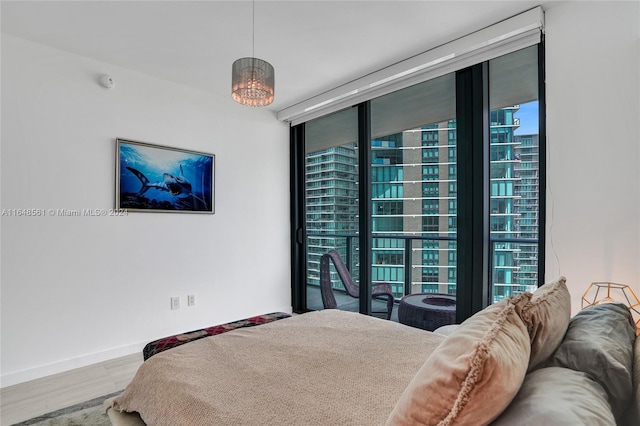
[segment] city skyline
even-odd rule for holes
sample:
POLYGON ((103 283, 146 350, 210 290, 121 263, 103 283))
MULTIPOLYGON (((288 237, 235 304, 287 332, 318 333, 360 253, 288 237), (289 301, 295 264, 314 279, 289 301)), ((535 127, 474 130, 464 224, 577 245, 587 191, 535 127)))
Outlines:
MULTIPOLYGON (((372 141, 372 225, 373 229, 372 282, 390 282, 398 298, 407 292, 422 292, 455 293, 457 281, 457 255, 455 239, 449 239, 457 234, 457 173, 456 168, 457 140, 455 119, 377 138, 372 141), (410 246, 411 260, 406 259, 405 244, 410 246)), ((492 163, 491 225, 493 262, 494 300, 510 295, 514 291, 526 291, 535 285, 537 277, 537 245, 503 241, 515 238, 537 239, 538 192, 537 187, 537 135, 516 134, 517 128, 533 128, 525 120, 537 121, 537 102, 492 111, 491 147, 492 163)), ((352 143, 307 154, 307 181, 308 283, 316 286, 319 282, 319 257, 328 250, 335 249, 349 262, 354 276, 358 276, 359 266, 357 262, 358 239, 357 144, 352 143)))

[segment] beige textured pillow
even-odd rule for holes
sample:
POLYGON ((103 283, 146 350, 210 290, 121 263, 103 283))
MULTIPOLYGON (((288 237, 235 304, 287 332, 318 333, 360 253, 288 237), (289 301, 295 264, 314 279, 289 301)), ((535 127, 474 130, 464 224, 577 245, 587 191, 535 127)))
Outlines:
POLYGON ((471 425, 478 426, 488 424, 504 410, 517 393, 525 377, 530 355, 530 342, 526 327, 516 311, 529 301, 531 294, 526 293, 516 298, 506 299, 479 312, 464 322, 431 354, 403 393, 387 421, 387 425, 471 425))
POLYGON ((539 366, 552 355, 559 345, 564 337, 568 327, 571 314, 571 300, 569 292, 566 286, 566 278, 561 276, 557 279, 540 287, 534 292, 530 302, 520 309, 520 315, 529 332, 531 345, 531 355, 529 363, 529 372, 539 366))

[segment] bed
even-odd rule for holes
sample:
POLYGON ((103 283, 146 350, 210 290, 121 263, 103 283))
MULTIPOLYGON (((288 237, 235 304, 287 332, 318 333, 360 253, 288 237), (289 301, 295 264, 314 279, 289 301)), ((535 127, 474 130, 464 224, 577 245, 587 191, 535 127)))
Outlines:
POLYGON ((122 394, 105 402, 107 412, 114 426, 247 425, 379 425, 398 426, 421 425, 577 425, 638 425, 640 418, 640 347, 630 310, 622 304, 608 304, 591 307, 570 318, 570 297, 563 277, 535 291, 497 302, 472 316, 447 336, 360 314, 331 309, 283 318, 253 327, 229 327, 232 331, 196 339, 153 355, 145 361, 122 394))
POLYGON ((332 309, 298 315, 250 328, 237 329, 232 332, 197 340, 150 357, 141 367, 133 381, 112 405, 115 411, 137 412, 146 424, 155 425, 319 425, 383 425, 401 394, 432 351, 444 340, 444 336, 380 319, 332 309), (202 419, 199 423, 192 419, 202 419))

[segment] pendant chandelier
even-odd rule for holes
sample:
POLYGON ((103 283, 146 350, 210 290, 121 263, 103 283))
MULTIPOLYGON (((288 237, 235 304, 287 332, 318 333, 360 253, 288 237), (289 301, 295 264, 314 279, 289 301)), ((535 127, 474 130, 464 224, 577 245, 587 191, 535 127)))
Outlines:
POLYGON ((266 106, 272 103, 274 99, 274 67, 266 61, 254 57, 255 39, 255 0, 252 5, 253 9, 252 38, 252 57, 247 57, 241 58, 235 61, 232 66, 232 98, 237 102, 244 105, 255 107, 259 107, 266 106))

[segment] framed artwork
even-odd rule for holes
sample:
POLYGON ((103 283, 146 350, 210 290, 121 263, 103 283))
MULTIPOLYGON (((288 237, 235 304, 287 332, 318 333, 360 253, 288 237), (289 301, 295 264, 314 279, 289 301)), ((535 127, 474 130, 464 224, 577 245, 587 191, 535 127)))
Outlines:
POLYGON ((116 209, 121 210, 149 212, 197 213, 214 214, 214 180, 215 156, 211 154, 168 147, 116 138, 116 209))

